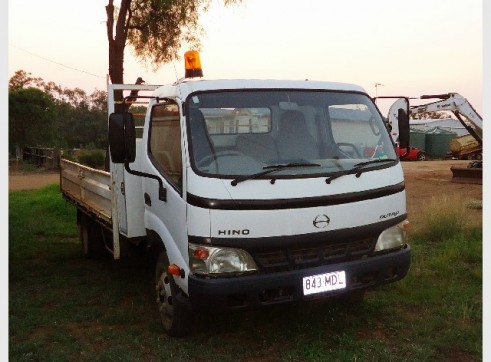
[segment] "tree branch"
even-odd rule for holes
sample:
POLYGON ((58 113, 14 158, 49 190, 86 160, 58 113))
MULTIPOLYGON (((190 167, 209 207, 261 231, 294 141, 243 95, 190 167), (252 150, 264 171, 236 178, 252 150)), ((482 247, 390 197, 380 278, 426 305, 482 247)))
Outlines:
POLYGON ((121 6, 118 17, 116 25, 116 41, 118 48, 119 46, 124 47, 127 36, 126 23, 126 19, 128 14, 130 10, 131 0, 121 0, 121 6))
POLYGON ((128 31, 130 28, 130 22, 132 18, 133 14, 132 10, 130 9, 132 8, 128 8, 128 15, 126 21, 125 28, 126 36, 128 32, 128 31))
POLYGON ((148 21, 142 24, 134 25, 127 25, 127 29, 133 29, 142 31, 149 26, 150 22, 151 21, 148 21))

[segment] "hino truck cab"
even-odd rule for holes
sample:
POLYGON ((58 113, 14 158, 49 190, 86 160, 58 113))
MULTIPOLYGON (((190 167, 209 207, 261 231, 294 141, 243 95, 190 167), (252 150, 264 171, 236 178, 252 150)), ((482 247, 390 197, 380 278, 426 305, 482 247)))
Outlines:
POLYGON ((171 335, 185 334, 193 311, 219 312, 339 296, 362 298, 365 289, 397 281, 407 274, 410 263, 410 249, 406 240, 407 215, 404 176, 391 134, 395 130, 404 145, 407 131, 403 115, 390 124, 386 123, 370 96, 361 87, 350 84, 313 81, 184 79, 155 89, 148 108, 142 138, 136 140, 131 113, 111 115, 109 131, 112 165, 125 165, 125 172, 138 180, 134 189, 124 191, 136 195, 127 207, 142 208, 141 215, 135 218, 141 226, 140 235, 155 253, 156 267, 155 282, 157 302, 164 327, 171 335))

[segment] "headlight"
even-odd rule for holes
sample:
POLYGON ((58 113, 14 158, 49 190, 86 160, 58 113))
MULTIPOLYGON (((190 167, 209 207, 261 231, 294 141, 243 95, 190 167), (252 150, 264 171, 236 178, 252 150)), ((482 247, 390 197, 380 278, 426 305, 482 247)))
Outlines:
POLYGON ((406 231, 410 222, 405 221, 397 225, 389 228, 383 231, 380 235, 375 246, 375 252, 386 250, 401 248, 406 244, 407 240, 406 231))
POLYGON ((239 274, 256 271, 257 267, 250 254, 243 250, 239 249, 219 247, 212 247, 200 245, 189 244, 189 261, 191 272, 195 274, 208 275, 214 275, 234 273, 239 274))

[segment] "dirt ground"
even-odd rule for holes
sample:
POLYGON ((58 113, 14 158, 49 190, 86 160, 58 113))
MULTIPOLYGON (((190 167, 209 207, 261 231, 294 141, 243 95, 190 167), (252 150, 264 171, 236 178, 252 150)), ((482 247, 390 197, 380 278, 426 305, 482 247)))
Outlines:
POLYGON ((42 187, 46 185, 55 183, 59 185, 59 180, 60 176, 58 173, 50 172, 46 171, 46 172, 27 173, 17 172, 9 172, 9 191, 25 190, 36 189, 42 187))
POLYGON ((452 182, 452 172, 450 168, 453 166, 466 168, 470 161, 464 160, 445 160, 443 161, 412 161, 402 163, 404 171, 407 196, 407 204, 408 218, 411 225, 410 230, 417 230, 422 220, 434 206, 435 204, 455 206, 463 206, 469 223, 475 225, 482 225, 482 217, 483 189, 481 184, 463 183, 452 182), (481 207, 466 207, 470 204, 475 205, 481 205, 481 207), (454 200, 447 203, 444 200, 454 200))
MULTIPOLYGON (((469 161, 453 160, 447 160, 443 161, 412 161, 402 162, 406 180, 407 200, 407 206, 410 222, 417 221, 419 216, 423 215, 426 208, 432 201, 447 197, 459 198, 463 202, 467 202, 482 201, 482 185, 457 183, 451 182, 452 177, 451 166, 466 167, 469 161)), ((35 189, 51 183, 59 183, 59 174, 55 172, 24 173, 14 170, 10 170, 9 175, 9 191, 35 189)), ((470 219, 477 224, 482 223, 482 208, 473 208, 468 210, 470 219)))

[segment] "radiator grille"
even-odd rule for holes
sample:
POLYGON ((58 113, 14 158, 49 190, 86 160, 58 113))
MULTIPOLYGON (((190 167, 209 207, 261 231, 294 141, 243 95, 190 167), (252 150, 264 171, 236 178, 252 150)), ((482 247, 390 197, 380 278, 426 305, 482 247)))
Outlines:
POLYGON ((293 270, 339 262, 360 259, 370 254, 373 250, 375 243, 375 238, 359 239, 361 240, 337 242, 310 247, 298 247, 286 248, 264 251, 252 251, 251 253, 260 270, 264 272, 272 272, 293 270))

